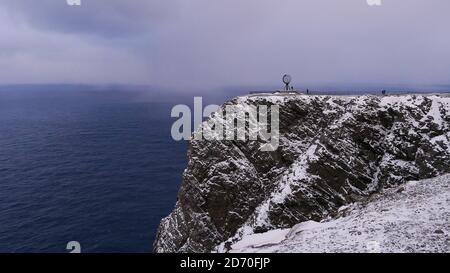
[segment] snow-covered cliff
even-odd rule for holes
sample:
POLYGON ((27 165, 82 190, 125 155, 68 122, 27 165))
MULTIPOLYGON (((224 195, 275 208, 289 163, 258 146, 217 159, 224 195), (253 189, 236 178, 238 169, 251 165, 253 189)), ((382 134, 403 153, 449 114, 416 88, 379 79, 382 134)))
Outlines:
POLYGON ((232 245, 230 252, 237 253, 275 252, 288 253, 311 252, 315 253, 332 252, 384 252, 393 252, 397 253, 412 252, 450 252, 450 175, 441 176, 425 180, 408 182, 404 185, 393 188, 374 195, 365 201, 356 203, 340 208, 338 217, 321 222, 309 221, 301 223, 290 229, 277 229, 265 233, 248 235, 232 245))
POLYGON ((261 95, 251 95, 237 98, 223 105, 280 105, 280 138, 279 148, 272 152, 264 152, 259 149, 261 141, 221 141, 191 140, 188 153, 188 165, 184 173, 177 203, 172 213, 161 221, 154 247, 155 252, 206 252, 218 250, 227 251, 238 241, 247 236, 272 230, 291 228, 299 223, 310 221, 319 221, 339 215, 339 207, 356 202, 366 200, 383 189, 399 185, 408 181, 433 177, 450 172, 450 97, 444 95, 354 96, 261 95))

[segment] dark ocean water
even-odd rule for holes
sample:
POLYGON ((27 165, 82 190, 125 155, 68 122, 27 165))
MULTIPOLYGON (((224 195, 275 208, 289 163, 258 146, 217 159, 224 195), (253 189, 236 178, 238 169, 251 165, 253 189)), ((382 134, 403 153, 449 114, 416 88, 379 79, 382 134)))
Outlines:
POLYGON ((170 111, 173 104, 142 101, 127 93, 113 92, 77 92, 12 94, 0 93, 0 252, 67 252, 66 245, 69 241, 79 241, 83 252, 150 252, 157 226, 161 218, 167 215, 175 204, 177 192, 186 163, 186 142, 174 142, 170 136, 171 123, 170 111))

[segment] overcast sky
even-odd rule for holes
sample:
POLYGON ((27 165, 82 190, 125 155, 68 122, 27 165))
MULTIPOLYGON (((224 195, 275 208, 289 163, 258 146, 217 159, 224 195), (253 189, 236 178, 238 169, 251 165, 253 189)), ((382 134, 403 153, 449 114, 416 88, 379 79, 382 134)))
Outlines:
POLYGON ((111 83, 146 84, 176 89, 203 89, 233 86, 271 86, 279 84, 282 73, 290 73, 297 85, 337 83, 335 84, 377 83, 435 85, 450 83, 450 0, 384 0, 381 7, 371 7, 363 0, 83 0, 80 7, 68 6, 65 0, 0 0, 0 84, 23 83, 111 83))

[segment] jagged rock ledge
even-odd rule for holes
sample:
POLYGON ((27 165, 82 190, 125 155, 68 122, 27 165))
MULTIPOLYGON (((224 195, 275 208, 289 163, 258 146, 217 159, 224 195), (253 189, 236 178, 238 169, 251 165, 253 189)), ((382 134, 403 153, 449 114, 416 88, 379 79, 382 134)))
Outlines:
POLYGON ((259 150, 261 143, 257 141, 219 141, 191 140, 188 151, 188 165, 183 175, 183 180, 173 212, 161 222, 154 245, 154 252, 207 252, 219 250, 225 251, 244 236, 276 229, 290 228, 299 223, 312 220, 317 222, 335 216, 341 206, 364 200, 386 188, 402 184, 410 180, 418 180, 437 176, 450 171, 450 97, 446 95, 417 95, 379 96, 366 95, 358 96, 253 95, 236 98, 225 104, 252 105, 270 105, 275 104, 280 106, 280 144, 278 150, 271 152, 263 152, 259 150))

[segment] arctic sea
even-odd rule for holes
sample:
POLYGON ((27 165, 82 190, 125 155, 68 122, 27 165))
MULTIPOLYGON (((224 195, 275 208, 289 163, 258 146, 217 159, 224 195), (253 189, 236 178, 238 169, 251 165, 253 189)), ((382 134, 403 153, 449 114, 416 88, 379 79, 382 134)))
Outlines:
POLYGON ((173 119, 169 116, 173 103, 153 102, 126 92, 111 91, 107 92, 45 91, 3 90, 0 94, 0 252, 69 252, 66 248, 68 241, 79 241, 82 252, 150 252, 159 221, 170 212, 176 201, 176 197, 186 163, 187 142, 174 142, 169 134, 173 119))

